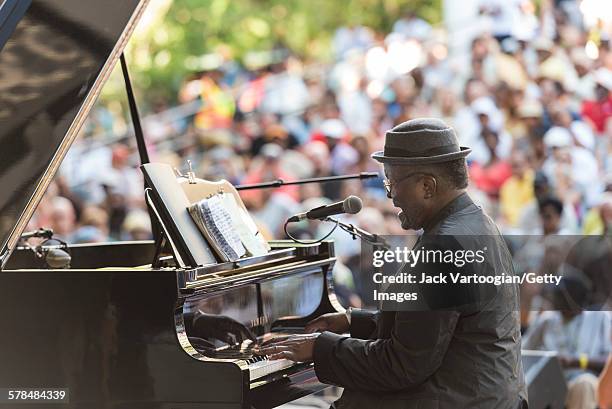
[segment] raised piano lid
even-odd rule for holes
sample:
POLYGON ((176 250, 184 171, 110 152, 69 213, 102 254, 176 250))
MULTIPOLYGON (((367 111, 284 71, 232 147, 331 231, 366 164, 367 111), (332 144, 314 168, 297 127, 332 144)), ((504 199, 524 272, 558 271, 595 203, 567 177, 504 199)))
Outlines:
POLYGON ((68 150, 125 45, 148 0, 0 0, 0 269, 4 266, 10 254, 68 150))

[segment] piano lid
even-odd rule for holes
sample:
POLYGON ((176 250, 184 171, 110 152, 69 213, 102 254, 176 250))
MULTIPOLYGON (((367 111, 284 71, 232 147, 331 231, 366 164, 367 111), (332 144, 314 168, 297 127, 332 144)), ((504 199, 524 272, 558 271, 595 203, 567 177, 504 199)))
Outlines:
POLYGON ((0 0, 0 269, 4 266, 11 252, 89 112, 97 95, 124 47, 148 0, 0 0))

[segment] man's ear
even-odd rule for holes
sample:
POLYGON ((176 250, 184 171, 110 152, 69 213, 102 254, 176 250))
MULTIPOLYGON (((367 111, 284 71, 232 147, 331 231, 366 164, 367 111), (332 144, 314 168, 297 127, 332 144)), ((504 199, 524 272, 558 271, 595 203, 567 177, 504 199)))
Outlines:
POLYGON ((430 199, 434 197, 437 191, 437 181, 434 177, 427 175, 425 175, 423 179, 423 185, 424 199, 430 199))

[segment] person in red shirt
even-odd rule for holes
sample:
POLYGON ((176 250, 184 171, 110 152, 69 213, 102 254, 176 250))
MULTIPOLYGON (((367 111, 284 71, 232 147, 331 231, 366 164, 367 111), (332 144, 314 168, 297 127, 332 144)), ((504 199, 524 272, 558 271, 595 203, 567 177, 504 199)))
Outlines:
POLYGON ((473 181, 477 188, 484 192, 492 199, 497 200, 499 196, 500 189, 503 184, 512 174, 512 168, 508 161, 499 158, 496 152, 496 148, 499 142, 499 138, 498 133, 493 131, 486 127, 482 132, 481 136, 485 141, 486 145, 490 152, 490 158, 489 162, 483 165, 476 162, 471 163, 469 169, 470 179, 473 181))
POLYGON ((612 117, 612 95, 610 92, 612 89, 612 72, 605 68, 599 68, 594 74, 594 78, 596 83, 595 90, 596 99, 592 101, 584 101, 582 105, 581 113, 593 127, 597 133, 602 134, 606 128, 606 123, 609 118, 612 117))

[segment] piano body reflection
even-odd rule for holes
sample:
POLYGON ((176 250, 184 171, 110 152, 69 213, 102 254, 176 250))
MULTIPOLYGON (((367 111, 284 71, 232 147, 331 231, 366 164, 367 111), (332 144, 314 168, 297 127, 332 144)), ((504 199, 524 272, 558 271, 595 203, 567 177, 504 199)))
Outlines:
MULTIPOLYGON (((185 206, 175 200, 182 185, 166 165, 148 164, 143 165, 153 218, 160 224, 160 240, 59 246, 71 254, 70 267, 50 269, 47 256, 57 246, 49 245, 36 254, 19 242, 22 232, 63 159, 145 7, 147 1, 131 0, 96 2, 92 0, 6 0, 0 4, 0 187, 0 269, 0 388, 68 388, 70 401, 61 407, 129 409, 147 408, 270 408, 325 388, 316 378, 312 364, 269 360, 249 353, 254 343, 279 334, 299 332, 309 320, 323 313, 340 310, 333 292, 330 273, 335 260, 332 242, 302 245, 284 241, 270 242, 271 250, 268 254, 221 263, 192 222, 185 219, 185 206), (171 256, 160 257, 162 242, 171 256)), ((23 408, 39 406, 22 404, 23 408)))

